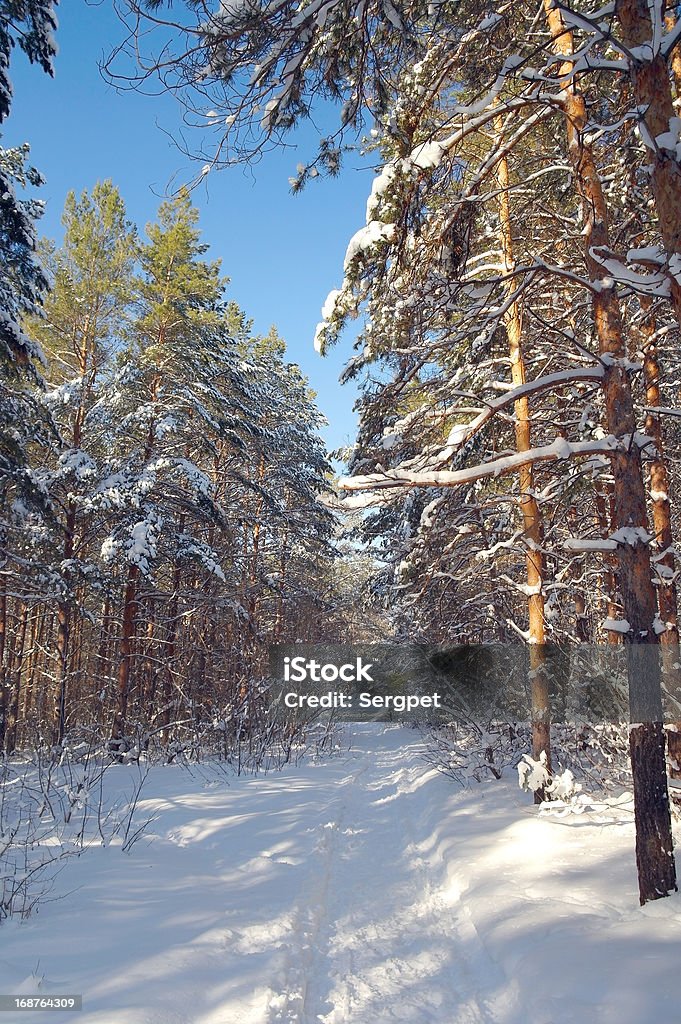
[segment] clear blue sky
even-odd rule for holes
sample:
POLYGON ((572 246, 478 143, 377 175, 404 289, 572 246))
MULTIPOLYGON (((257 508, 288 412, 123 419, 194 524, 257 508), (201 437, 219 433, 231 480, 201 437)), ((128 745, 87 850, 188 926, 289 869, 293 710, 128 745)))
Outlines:
MULTIPOLYGON (((194 194, 210 258, 220 258, 231 281, 229 293, 253 320, 256 332, 265 333, 274 322, 287 342, 290 360, 298 362, 318 395, 318 404, 331 423, 323 433, 330 449, 354 440, 353 388, 337 384, 338 372, 351 354, 351 337, 322 360, 311 345, 327 291, 340 284, 346 243, 364 221, 366 197, 371 188, 371 170, 358 168, 359 158, 349 160, 339 179, 312 181, 300 195, 291 196, 288 181, 300 159, 313 154, 312 133, 305 131, 310 141, 298 154, 293 150, 271 153, 251 169, 236 167, 210 175, 194 194)), ((63 0, 59 5, 58 53, 53 81, 15 50, 11 70, 15 93, 11 117, 4 127, 3 145, 31 143, 31 161, 48 180, 40 195, 48 204, 38 231, 58 240, 61 234, 60 216, 67 191, 90 189, 97 180, 109 178, 121 189, 131 219, 141 228, 152 219, 166 190, 192 177, 196 170, 163 132, 174 133, 181 123, 180 107, 172 97, 117 93, 99 76, 98 61, 123 35, 109 1, 63 0)))

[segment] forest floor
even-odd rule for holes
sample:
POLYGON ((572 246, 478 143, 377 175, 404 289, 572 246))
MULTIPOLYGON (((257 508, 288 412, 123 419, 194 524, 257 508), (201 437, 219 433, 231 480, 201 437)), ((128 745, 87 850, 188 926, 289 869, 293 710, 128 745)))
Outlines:
MULTIPOLYGON (((238 778, 175 766, 152 769, 136 814, 155 819, 127 854, 115 845, 88 848, 80 858, 66 861, 49 901, 29 919, 1 925, 0 992, 83 993, 83 1012, 1 1014, 2 1020, 36 1024, 47 1019, 85 1024, 500 1024, 636 1024, 677 1019, 681 998, 681 898, 677 896, 638 908, 631 805, 627 797, 564 817, 539 816, 513 777, 463 788, 424 763, 424 742, 416 731, 396 726, 356 725, 343 735, 343 749, 334 755, 263 776, 238 778)), ((133 769, 120 766, 109 772, 108 785, 125 787, 133 769)))

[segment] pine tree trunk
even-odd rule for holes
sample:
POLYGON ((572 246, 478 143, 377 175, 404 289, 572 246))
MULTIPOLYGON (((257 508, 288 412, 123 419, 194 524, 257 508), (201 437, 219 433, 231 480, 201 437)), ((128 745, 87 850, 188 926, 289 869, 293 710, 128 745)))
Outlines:
POLYGON ((19 722, 22 728, 17 730, 17 744, 22 746, 26 743, 28 735, 28 721, 35 692, 36 680, 40 667, 39 646, 46 626, 46 615, 36 608, 32 620, 30 647, 25 681, 22 687, 19 715, 19 722))
POLYGON ((139 571, 137 565, 129 565, 126 586, 124 596, 119 666, 118 671, 118 685, 117 702, 111 734, 112 748, 120 751, 120 746, 126 732, 131 665, 137 606, 137 586, 139 571))
MULTIPOLYGON (((534 489, 534 466, 530 463, 519 469, 519 497, 524 529, 530 651, 530 673, 532 712, 532 757, 537 760, 545 754, 547 771, 551 771, 549 683, 544 647, 545 633, 543 581, 544 568, 542 520, 534 489)), ((511 296, 514 289, 513 274, 515 263, 509 191, 509 171, 507 157, 503 156, 498 165, 500 238, 505 273, 508 275, 508 291, 511 296)), ((509 304, 505 319, 513 386, 518 388, 527 381, 522 344, 522 321, 519 303, 515 300, 509 304)), ((514 403, 516 451, 525 452, 532 449, 530 406, 525 396, 514 403)), ((535 802, 540 803, 547 797, 542 788, 534 793, 535 802)), ((501 131, 503 124, 499 119, 496 130, 501 131)))
POLYGON ((577 593, 574 600, 575 610, 575 633, 577 638, 580 643, 589 643, 591 639, 589 632, 588 621, 588 617, 586 613, 586 602, 583 593, 577 593))
MULTIPOLYGON (((653 56, 651 45, 654 36, 648 0, 616 0, 615 11, 621 27, 622 40, 630 50, 636 50, 642 57, 631 60, 630 71, 637 108, 645 110, 639 127, 652 164, 651 186, 662 239, 669 257, 681 253, 681 167, 674 155, 656 144, 657 137, 671 131, 670 120, 675 117, 669 71, 664 55, 658 53, 653 56), (645 59, 647 50, 651 59, 645 59)), ((673 273, 670 277, 671 300, 678 321, 681 326, 681 284, 673 273)))
POLYGON ((641 906, 650 900, 665 896, 677 888, 672 839, 665 826, 670 814, 666 775, 663 726, 661 722, 648 722, 631 728, 629 736, 636 820, 636 856, 641 906))
MULTIPOLYGON (((652 514, 655 537, 660 552, 654 560, 658 584, 657 588, 659 616, 664 629, 660 636, 663 679, 666 691, 681 701, 681 672, 679 668, 679 635, 675 559, 669 495, 670 483, 666 457, 666 446, 660 415, 649 410, 645 423, 645 432, 654 442, 655 454, 649 465, 652 514)), ((642 327, 644 360, 643 369, 647 405, 651 410, 661 406, 660 385, 660 370, 655 339, 656 322, 651 309, 652 303, 649 298, 641 299, 641 305, 648 315, 642 327)), ((681 778, 681 721, 676 721, 675 728, 667 732, 670 778, 681 778)))
POLYGON ((30 614, 28 606, 23 604, 22 608, 21 621, 15 656, 15 662, 11 676, 10 684, 7 689, 6 716, 6 724, 4 741, 6 753, 13 753, 16 747, 16 738, 23 665, 24 661, 27 629, 30 614))
MULTIPOLYGON (((673 49, 671 55, 671 66, 676 95, 677 100, 681 98, 681 45, 677 44, 673 49)), ((676 18, 674 12, 668 11, 665 15, 665 27, 668 32, 672 32, 676 25, 676 18)))
MULTIPOLYGON (((58 624, 56 643, 58 671, 53 730, 53 743, 58 746, 62 743, 65 729, 66 707, 69 666, 70 631, 72 610, 71 601, 68 597, 58 604, 57 616, 58 624)), ((63 558, 65 562, 72 558, 74 550, 74 536, 76 521, 76 509, 70 502, 65 525, 65 536, 63 558)), ((80 442, 80 434, 79 418, 77 418, 74 434, 74 447, 80 442)))
POLYGON ((181 580, 181 569, 176 565, 173 576, 173 593, 169 611, 169 622, 166 646, 166 653, 163 671, 163 703, 161 743, 166 748, 170 739, 170 730, 172 721, 173 701, 173 667, 176 655, 178 627, 179 596, 181 580))
MULTIPOLYGON (((616 620, 619 616, 619 609, 617 601, 618 580, 616 556, 611 553, 606 553, 603 557, 604 565, 603 580, 605 612, 608 619, 616 620)), ((613 531, 612 511, 614 507, 611 495, 607 496, 597 490, 594 497, 597 520, 600 533, 603 538, 607 538, 613 531)), ((607 643, 614 645, 621 643, 621 634, 615 630, 605 630, 607 643)))
POLYGON ((283 629, 284 595, 284 590, 286 582, 286 577, 288 550, 288 531, 285 529, 282 537, 279 562, 279 584, 280 592, 278 598, 273 633, 273 641, 276 643, 280 642, 283 629))
MULTIPOLYGON (((662 734, 662 714, 657 637, 654 627, 656 605, 648 544, 642 540, 618 545, 619 579, 625 616, 630 626, 625 639, 629 648, 629 700, 632 725, 630 735, 634 783, 637 860, 641 903, 664 896, 676 887, 670 812, 663 749, 656 737, 662 734)), ((603 382, 607 428, 625 447, 614 453, 611 461, 614 484, 614 527, 647 530, 646 500, 639 448, 632 443, 636 425, 629 379, 624 365, 627 354, 619 303, 614 286, 606 287, 603 282, 593 296, 593 315, 601 356, 608 356, 603 382)), ((592 247, 609 247, 607 209, 593 152, 584 135, 588 120, 585 102, 574 81, 565 91, 564 106, 569 154, 586 221, 583 233, 586 261, 591 280, 601 280, 601 268, 592 255, 592 247)), ((543 0, 555 52, 566 57, 560 72, 567 75, 571 72, 572 35, 552 0, 543 0)), ((643 0, 629 0, 635 6, 643 0)))

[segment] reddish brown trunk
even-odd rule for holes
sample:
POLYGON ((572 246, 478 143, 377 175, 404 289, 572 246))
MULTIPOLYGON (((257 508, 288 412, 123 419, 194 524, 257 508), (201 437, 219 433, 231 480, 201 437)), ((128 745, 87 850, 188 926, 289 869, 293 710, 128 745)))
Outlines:
MULTIPOLYGON (((634 781, 637 860, 641 903, 657 898, 676 888, 672 835, 663 746, 648 737, 650 729, 661 728, 662 716, 659 665, 651 648, 658 640, 655 630, 656 601, 652 580, 649 548, 642 535, 639 539, 629 537, 618 545, 619 580, 625 617, 630 627, 625 640, 638 649, 629 651, 629 703, 633 724, 630 735, 634 781)), ((632 398, 626 367, 626 350, 620 310, 615 288, 601 280, 601 268, 592 255, 593 247, 609 247, 607 209, 592 149, 586 140, 587 113, 584 99, 574 80, 566 90, 564 104, 569 154, 586 221, 583 233, 586 261, 590 279, 599 284, 593 295, 593 316, 601 357, 606 359, 603 387, 608 431, 621 443, 611 460, 614 483, 614 516, 616 529, 647 531, 646 503, 640 453, 633 441, 636 425, 632 398)), ((573 38, 559 9, 549 0, 543 2, 556 53, 566 57, 560 71, 567 76, 572 70, 573 38)), ((645 5, 644 0, 618 0, 618 9, 645 5)), ((675 230, 681 233, 681 224, 677 218, 675 230)))
MULTIPOLYGON (((681 45, 677 44, 673 49, 671 55, 671 66, 677 101, 681 98, 681 45)), ((676 19, 673 12, 667 12, 665 15, 665 27, 667 32, 671 32, 674 28, 676 24, 676 19)))
MULTIPOLYGON (((57 687, 55 697, 53 728, 53 743, 60 746, 64 738, 69 667, 70 630, 72 613, 72 603, 70 597, 58 603, 57 620, 58 625, 56 642, 57 656, 57 687)), ((64 562, 68 562, 73 556, 75 544, 76 512, 75 506, 69 501, 65 525, 63 556, 64 562)), ((79 407, 74 428, 74 447, 80 444, 82 420, 79 407)))
MULTIPOLYGON (((655 559, 659 615, 664 630, 660 635, 663 678, 666 689, 677 701, 681 700, 681 672, 679 668, 679 640, 677 590, 675 582, 675 562, 669 493, 670 484, 665 452, 665 442, 660 415, 650 410, 646 417, 645 432, 654 442, 655 454, 650 463, 650 489, 654 531, 660 554, 655 559)), ((646 393, 646 402, 651 410, 661 407, 661 399, 659 385, 660 373, 655 336, 656 325, 649 298, 640 302, 649 313, 642 327, 644 356, 643 371, 646 393)), ((681 778, 681 719, 667 733, 670 778, 681 778)))
POLYGON ((575 597, 575 633, 577 638, 580 643, 587 643, 591 641, 589 629, 588 616, 586 610, 586 602, 582 593, 577 593, 575 597))
MULTIPOLYGON (((668 255, 681 254, 681 168, 674 154, 656 144, 657 137, 670 133, 670 120, 675 117, 669 71, 664 56, 659 53, 653 56, 650 46, 653 31, 648 0, 616 0, 615 8, 621 27, 623 41, 629 49, 637 50, 641 57, 631 61, 631 77, 636 105, 644 111, 640 129, 652 164, 651 185, 661 234, 668 255), (652 59, 645 59, 646 49, 652 59)), ((681 326, 681 285, 675 275, 670 275, 671 299, 678 321, 681 326)))
POLYGON ((179 596, 181 580, 181 569, 176 565, 173 576, 173 594, 169 610, 169 622, 165 661, 163 672, 163 714, 162 718, 163 726, 161 737, 162 744, 166 746, 169 742, 173 708, 173 675, 177 644, 178 624, 179 596))
MULTIPOLYGON (((530 652, 530 670, 532 709, 532 754, 537 761, 544 753, 548 772, 551 770, 549 685, 544 654, 545 630, 543 582, 544 567, 543 544, 543 528, 540 510, 535 496, 533 463, 529 463, 519 469, 519 503, 523 519, 524 533, 530 652)), ((508 276, 508 296, 513 294, 515 261, 509 190, 510 186, 508 160, 504 156, 498 164, 497 177, 499 188, 500 241, 505 272, 508 276)), ((505 324, 508 341, 512 383, 517 388, 526 382, 526 374, 522 343, 522 318, 518 300, 510 302, 505 317, 505 324)), ((532 447, 530 406, 526 396, 514 402, 516 450, 520 452, 530 451, 532 447)), ((535 802, 542 802, 545 798, 544 791, 536 791, 535 802)), ((497 130, 501 129, 502 123, 497 121, 497 130)))
POLYGON ((285 530, 282 538, 279 565, 279 584, 280 592, 278 598, 273 634, 274 641, 278 643, 282 635, 283 625, 284 590, 286 578, 288 534, 285 530))
POLYGON ((21 727, 20 742, 25 743, 28 736, 29 718, 33 709, 37 703, 36 698, 37 681, 43 666, 41 650, 44 649, 45 637, 48 627, 48 617, 44 610, 36 608, 31 637, 31 648, 27 670, 27 677, 22 688, 20 718, 21 727))
POLYGON ((129 565, 127 579, 124 595, 119 667, 118 672, 118 685, 117 702, 111 734, 112 745, 119 749, 125 734, 127 722, 128 703, 137 603, 137 584, 140 571, 136 565, 129 565))

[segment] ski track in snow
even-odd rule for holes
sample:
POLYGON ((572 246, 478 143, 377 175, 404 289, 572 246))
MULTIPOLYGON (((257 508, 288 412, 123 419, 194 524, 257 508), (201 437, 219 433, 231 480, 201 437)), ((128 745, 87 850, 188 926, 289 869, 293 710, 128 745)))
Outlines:
MULTIPOLYGON (((128 856, 115 849, 93 849, 65 867, 58 880, 58 899, 29 921, 2 923, 6 939, 0 959, 0 992, 84 993, 84 1012, 54 1016, 71 1024, 584 1024, 645 1024, 656 1019, 676 1020, 681 996, 681 916, 678 896, 638 909, 631 814, 620 804, 607 813, 560 820, 537 816, 512 778, 462 789, 423 763, 424 742, 417 732, 397 726, 364 724, 345 735, 345 753, 264 776, 225 779, 204 769, 154 768, 140 804, 140 815, 155 815, 150 838, 138 842, 128 856)), ((111 785, 124 788, 129 779, 124 768, 113 770, 111 785)), ((44 1014, 20 1013, 21 1024, 44 1024, 44 1014)))
POLYGON ((342 779, 328 809, 330 820, 321 825, 321 835, 315 849, 317 863, 310 866, 310 878, 296 914, 292 940, 285 953, 287 962, 282 993, 273 993, 268 1006, 271 1024, 348 1024, 355 1021, 441 1022, 450 1019, 465 1024, 487 1024, 496 1020, 494 1012, 477 1001, 482 979, 476 980, 466 953, 472 947, 490 972, 500 973, 497 965, 487 956, 469 919, 461 911, 456 900, 433 885, 415 838, 419 781, 424 775, 423 763, 399 768, 404 756, 403 733, 400 746, 367 753, 371 761, 342 779))

